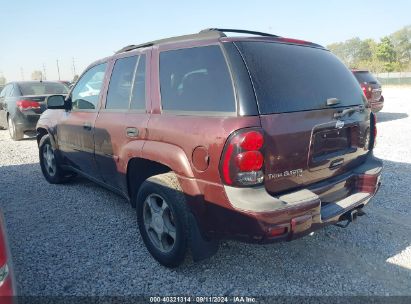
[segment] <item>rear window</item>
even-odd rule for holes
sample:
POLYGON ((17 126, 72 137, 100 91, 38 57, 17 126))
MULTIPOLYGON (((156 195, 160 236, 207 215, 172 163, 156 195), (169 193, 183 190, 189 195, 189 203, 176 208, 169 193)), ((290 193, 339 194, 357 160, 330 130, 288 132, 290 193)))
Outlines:
POLYGON ((203 112, 235 112, 235 103, 233 87, 231 79, 227 65, 220 46, 206 46, 200 47, 169 51, 165 51, 160 54, 160 80, 162 108, 165 110, 203 112))
POLYGON ((22 95, 39 95, 60 94, 65 94, 69 93, 67 88, 64 84, 60 83, 44 82, 36 82, 34 83, 19 83, 18 85, 20 89, 22 95))
POLYGON ((330 52, 325 50, 309 47, 286 44, 263 42, 237 42, 236 44, 243 55, 251 75, 257 98, 260 113, 265 114, 313 110, 327 108, 326 103, 328 98, 336 98, 341 101, 336 107, 350 106, 364 103, 361 89, 355 78, 339 59, 330 52))
POLYGON ((354 75, 358 81, 358 82, 363 83, 367 82, 368 83, 377 83, 377 79, 374 76, 374 75, 369 72, 354 72, 354 75))

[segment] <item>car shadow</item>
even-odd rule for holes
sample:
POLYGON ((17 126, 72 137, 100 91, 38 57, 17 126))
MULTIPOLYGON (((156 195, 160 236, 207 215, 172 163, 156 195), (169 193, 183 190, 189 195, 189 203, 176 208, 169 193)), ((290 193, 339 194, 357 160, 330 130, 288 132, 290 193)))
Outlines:
POLYGON ((405 113, 401 113, 385 112, 378 112, 377 115, 377 123, 387 122, 390 121, 407 118, 409 114, 405 113))
POLYGON ((165 283, 170 290, 185 290, 199 294, 204 290, 212 290, 218 295, 310 294, 315 295, 371 293, 364 281, 372 281, 377 293, 384 294, 387 290, 397 294, 409 293, 411 269, 397 261, 406 248, 411 244, 410 226, 409 193, 400 190, 409 189, 408 178, 411 174, 411 163, 384 161, 383 184, 378 194, 365 209, 367 214, 345 229, 329 226, 309 236, 291 242, 266 245, 253 245, 230 241, 223 241, 217 254, 209 259, 196 263, 188 263, 176 269, 168 269, 159 265, 148 253, 139 234, 134 209, 121 197, 82 178, 65 185, 49 185, 43 177, 37 163, 0 167, 0 177, 2 188, 0 195, 0 206, 5 216, 18 289, 22 295, 89 295, 158 294, 165 283), (172 275, 173 281, 167 280, 172 275))

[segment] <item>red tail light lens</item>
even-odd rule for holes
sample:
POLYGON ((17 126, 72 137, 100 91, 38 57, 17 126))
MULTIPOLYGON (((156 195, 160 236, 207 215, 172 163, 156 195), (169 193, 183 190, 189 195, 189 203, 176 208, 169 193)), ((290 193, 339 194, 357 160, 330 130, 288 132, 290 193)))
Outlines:
POLYGON ((262 171, 264 160, 261 150, 264 144, 264 139, 262 131, 259 129, 245 129, 234 132, 227 141, 220 164, 220 171, 225 184, 235 186, 250 186, 260 184, 263 182, 263 173, 262 171))
POLYGON ((261 169, 263 164, 263 157, 260 151, 248 151, 244 152, 237 155, 236 160, 238 168, 242 171, 256 171, 261 169))
POLYGON ((263 141, 264 142, 262 134, 256 131, 252 131, 245 134, 243 140, 241 144, 241 148, 248 151, 257 150, 261 149, 263 145, 263 141))
POLYGON ((361 84, 361 87, 364 94, 367 99, 370 99, 371 98, 371 94, 372 88, 364 84, 361 84))
POLYGON ((19 109, 23 111, 36 109, 40 109, 40 104, 37 102, 29 100, 20 100, 19 102, 18 100, 16 104, 19 109))

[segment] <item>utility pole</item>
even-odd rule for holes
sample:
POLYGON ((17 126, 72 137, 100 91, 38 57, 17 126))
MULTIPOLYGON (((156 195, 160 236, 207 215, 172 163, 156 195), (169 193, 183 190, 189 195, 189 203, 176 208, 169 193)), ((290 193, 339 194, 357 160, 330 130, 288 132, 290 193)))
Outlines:
POLYGON ((21 79, 24 80, 24 72, 22 66, 20 69, 21 75, 21 79))
POLYGON ((58 75, 58 79, 61 80, 60 78, 60 74, 59 63, 58 59, 56 60, 57 64, 57 69, 58 75))
POLYGON ((46 80, 46 67, 44 63, 43 64, 43 80, 46 80))
POLYGON ((76 74, 75 60, 73 56, 72 61, 73 74, 73 78, 76 74))

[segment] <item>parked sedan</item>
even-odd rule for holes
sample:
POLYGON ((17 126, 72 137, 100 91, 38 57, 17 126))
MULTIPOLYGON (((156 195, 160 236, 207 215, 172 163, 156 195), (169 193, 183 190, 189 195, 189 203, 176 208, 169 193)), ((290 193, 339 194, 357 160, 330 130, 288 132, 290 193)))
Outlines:
POLYGON ((382 96, 382 92, 381 85, 372 73, 366 70, 352 70, 353 73, 357 80, 360 84, 363 91, 368 101, 373 112, 379 112, 383 108, 384 102, 384 97, 382 96))
POLYGON ((20 140, 26 135, 32 136, 35 135, 35 126, 42 112, 44 112, 46 108, 45 100, 47 96, 55 94, 62 94, 64 95, 68 93, 68 89, 64 84, 57 82, 35 81, 22 81, 18 82, 12 82, 7 84, 0 93, 0 128, 9 128, 10 137, 14 140, 20 140))

